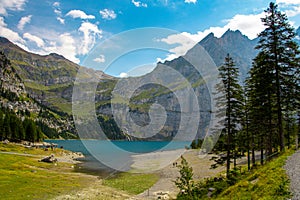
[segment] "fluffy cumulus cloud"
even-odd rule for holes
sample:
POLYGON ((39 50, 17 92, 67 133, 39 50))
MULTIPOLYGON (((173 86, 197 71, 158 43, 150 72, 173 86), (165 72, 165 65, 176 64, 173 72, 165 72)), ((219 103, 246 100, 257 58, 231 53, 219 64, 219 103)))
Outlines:
POLYGON ((69 11, 66 15, 67 16, 69 16, 73 18, 88 19, 95 19, 95 16, 91 15, 88 15, 84 12, 80 10, 73 10, 69 11))
POLYGON ((97 38, 101 38, 102 36, 102 30, 99 29, 98 26, 89 22, 83 22, 78 30, 80 32, 83 34, 83 40, 82 40, 79 48, 78 49, 78 54, 83 55, 87 54, 92 47, 93 47, 95 43, 97 38))
POLYGON ((65 20, 62 18, 62 14, 60 6, 60 2, 54 2, 53 4, 53 8, 54 12, 57 16, 56 18, 60 23, 61 24, 65 24, 65 20))
POLYGON ((280 6, 278 7, 282 8, 289 18, 290 17, 294 17, 300 14, 300 0, 276 0, 276 3, 280 6))
POLYGON ((4 37, 9 38, 10 41, 14 43, 15 43, 21 47, 25 49, 27 49, 24 45, 25 42, 20 36, 17 32, 15 32, 7 27, 7 24, 5 22, 3 17, 0 17, 0 36, 4 37))
POLYGON ((187 3, 191 4, 189 3, 195 3, 193 4, 197 3, 197 0, 186 0, 183 2, 187 3))
POLYGON ((132 4, 133 2, 134 6, 139 7, 147 7, 149 6, 145 3, 140 2, 142 1, 138 1, 132 0, 132 4))
MULTIPOLYGON (((261 22, 261 18, 264 17, 264 13, 254 15, 236 15, 232 18, 225 21, 226 25, 222 27, 211 27, 203 31, 200 31, 194 34, 185 32, 178 34, 171 35, 166 38, 161 39, 160 41, 171 45, 178 44, 175 48, 169 49, 170 53, 165 60, 171 60, 180 56, 183 55, 197 43, 210 33, 214 33, 215 37, 221 37, 228 29, 233 30, 239 30, 250 39, 255 39, 259 33, 265 28, 261 22)), ((164 61, 159 58, 158 61, 164 61)))
POLYGON ((120 73, 119 77, 121 78, 125 78, 129 76, 127 73, 123 72, 121 73, 120 73))
POLYGON ((117 15, 113 10, 105 9, 104 10, 100 10, 99 12, 103 19, 111 20, 116 18, 117 16, 117 15))
POLYGON ((98 63, 104 63, 105 61, 105 56, 104 55, 100 55, 100 56, 92 60, 98 63))
POLYGON ((60 7, 60 2, 54 2, 53 5, 55 7, 60 7))
POLYGON ((300 0, 276 0, 276 3, 279 4, 284 4, 297 5, 298 4, 299 5, 300 4, 300 0))
POLYGON ((48 53, 54 52, 62 55, 68 59, 76 63, 79 63, 80 61, 76 56, 76 43, 74 39, 71 35, 70 33, 62 33, 64 34, 60 34, 56 40, 51 42, 50 45, 44 48, 44 51, 48 53))
POLYGON ((253 39, 257 37, 258 33, 260 33, 263 29, 264 31, 264 26, 261 21, 261 17, 262 19, 265 15, 265 13, 259 13, 261 14, 251 15, 236 15, 231 19, 226 21, 229 23, 223 28, 227 29, 236 30, 240 30, 243 34, 247 36, 251 39, 253 39))
POLYGON ((62 24, 65 24, 65 20, 63 18, 59 17, 55 18, 62 24))
POLYGON ((19 22, 17 27, 18 27, 19 30, 23 30, 25 25, 29 23, 30 23, 32 16, 33 15, 27 15, 29 16, 25 16, 21 18, 19 22))
POLYGON ((23 36, 23 38, 33 42, 39 47, 42 48, 40 47, 44 47, 45 43, 44 43, 43 39, 42 39, 37 36, 33 35, 29 33, 24 33, 23 36))
MULTIPOLYGON (((170 53, 166 59, 167 60, 172 60, 182 55, 183 55, 197 43, 199 37, 203 37, 201 36, 200 32, 198 36, 197 34, 193 35, 189 33, 185 32, 182 33, 170 35, 166 38, 161 39, 160 41, 169 44, 169 45, 178 44, 176 47, 169 50, 170 53)), ((156 61, 164 61, 158 58, 159 59, 156 61)))
POLYGON ((25 4, 28 1, 26 0, 1 0, 0 7, 0 14, 3 15, 7 15, 7 10, 15 10, 13 11, 20 10, 18 11, 23 10, 23 8, 25 4))

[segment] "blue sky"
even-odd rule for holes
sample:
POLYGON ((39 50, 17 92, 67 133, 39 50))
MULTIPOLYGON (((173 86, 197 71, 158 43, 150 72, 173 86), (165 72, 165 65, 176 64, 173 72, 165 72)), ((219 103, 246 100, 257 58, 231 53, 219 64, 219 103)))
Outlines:
MULTIPOLYGON (((136 28, 151 27, 157 27, 175 30, 168 35, 159 35, 163 38, 155 38, 161 42, 166 44, 169 52, 156 51, 156 54, 147 50, 144 56, 140 55, 129 54, 128 60, 121 58, 122 63, 130 64, 133 59, 140 58, 141 63, 134 62, 135 66, 154 63, 158 60, 171 59, 183 54, 197 42, 198 42, 212 31, 218 38, 228 29, 239 30, 245 35, 252 39, 263 29, 259 19, 264 16, 263 11, 268 5, 270 1, 262 0, 153 0, 112 0, 108 1, 100 0, 6 0, 0 0, 0 36, 6 37, 10 40, 28 51, 41 54, 47 54, 54 52, 62 55, 76 63, 83 64, 92 49, 98 44, 117 34, 136 28), (150 55, 148 60, 145 55, 150 55), (191 38, 193 42, 185 38, 191 38)), ((287 14, 293 26, 300 27, 300 0, 276 0, 279 8, 287 14)), ((127 73, 132 67, 122 65, 120 61, 109 73, 116 76, 127 73)), ((105 64, 107 60, 104 52, 93 59, 95 63, 105 64)))

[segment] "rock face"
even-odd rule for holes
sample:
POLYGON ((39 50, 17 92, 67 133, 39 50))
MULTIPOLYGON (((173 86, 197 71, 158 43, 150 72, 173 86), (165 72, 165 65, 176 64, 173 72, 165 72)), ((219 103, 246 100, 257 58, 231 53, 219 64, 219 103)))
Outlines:
MULTIPOLYGON (((52 111, 44 114, 43 121, 56 129, 58 129, 61 133, 65 130, 72 135, 77 134, 73 123, 72 114, 72 99, 73 87, 77 72, 80 66, 66 59, 62 56, 57 54, 52 54, 43 56, 27 52, 4 38, 0 37, 0 52, 2 50, 11 62, 11 66, 21 81, 14 80, 17 78, 3 76, 0 77, 5 88, 20 96, 23 91, 31 98, 40 109, 52 111), (11 86, 10 80, 16 83, 11 86), (55 119, 59 121, 54 123, 55 119)), ((129 102, 129 111, 124 117, 125 120, 131 119, 138 125, 146 127, 151 121, 149 113, 149 109, 153 103, 160 103, 165 109, 167 118, 163 128, 156 136, 149 138, 154 140, 161 139, 170 139, 175 135, 179 128, 181 119, 179 99, 168 88, 153 84, 148 84, 135 90, 129 102)), ((243 82, 252 63, 252 59, 256 56, 257 52, 255 49, 258 39, 250 40, 239 31, 234 31, 228 30, 220 39, 210 34, 201 41, 199 43, 209 54, 217 67, 221 66, 227 53, 231 55, 239 68, 241 73, 241 83, 243 82)), ((111 104, 112 94, 119 79, 107 75, 102 72, 83 68, 86 73, 84 76, 89 77, 96 74, 102 77, 99 81, 97 90, 95 96, 97 116, 101 126, 110 139, 134 139, 126 133, 126 130, 121 130, 118 123, 112 117, 112 106, 120 106, 111 104)), ((204 135, 210 116, 210 104, 209 93, 206 87, 201 80, 201 76, 190 63, 186 61, 185 57, 190 57, 197 58, 199 52, 193 48, 186 53, 186 55, 164 63, 158 63, 154 73, 159 71, 164 66, 168 66, 176 71, 184 77, 192 86, 194 92, 197 96, 201 113, 201 122, 197 134, 200 138, 204 135)), ((178 80, 173 80, 172 86, 180 85, 178 80)), ((39 109, 32 106, 31 111, 39 109)), ((300 27, 297 31, 300 39, 300 27)), ((24 106, 29 109, 30 105, 24 106)), ((1 101, 4 103, 8 101, 1 101)))
POLYGON ((212 33, 199 42, 209 54, 212 58, 217 66, 221 66, 224 62, 224 59, 228 52, 235 62, 237 67, 240 69, 241 77, 241 82, 245 79, 250 68, 252 63, 252 59, 256 56, 258 50, 255 50, 255 46, 257 45, 258 39, 251 40, 247 37, 243 35, 240 31, 233 31, 229 30, 220 38, 216 38, 212 33))
POLYGON ((0 52, 0 86, 1 94, 0 99, 1 107, 9 108, 9 109, 17 111, 26 112, 38 112, 39 110, 38 106, 33 102, 28 99, 27 93, 25 89, 25 87, 21 79, 16 72, 11 66, 10 62, 2 52, 0 52))
MULTIPOLYGON (((24 84, 22 80, 15 70, 12 66, 11 63, 4 54, 0 51, 0 88, 1 92, 0 99, 0 107, 8 109, 14 111, 18 116, 22 118, 27 115, 28 117, 31 115, 37 116, 33 119, 40 125, 45 128, 45 126, 49 130, 52 129, 58 133, 66 132, 67 131, 71 131, 72 126, 70 126, 70 122, 65 118, 56 118, 52 115, 50 110, 44 107, 32 98, 27 92, 24 84)), ((44 130, 46 134, 47 130, 44 130)))

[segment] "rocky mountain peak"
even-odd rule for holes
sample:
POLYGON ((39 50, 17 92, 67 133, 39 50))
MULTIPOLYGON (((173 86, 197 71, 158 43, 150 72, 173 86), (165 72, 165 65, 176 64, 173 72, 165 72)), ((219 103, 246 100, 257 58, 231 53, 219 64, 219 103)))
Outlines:
POLYGON ((5 38, 0 36, 0 44, 4 44, 9 43, 11 42, 9 40, 5 38))
POLYGON ((51 53, 47 56, 50 57, 51 57, 55 59, 67 59, 65 57, 59 54, 55 53, 51 53))
POLYGON ((243 35, 239 30, 234 31, 229 29, 219 38, 216 37, 212 34, 210 34, 201 41, 199 43, 208 53, 212 58, 217 66, 221 66, 224 62, 225 56, 229 53, 232 57, 240 70, 241 76, 241 81, 243 81, 246 76, 248 71, 251 67, 252 59, 256 56, 257 52, 255 49, 256 43, 257 45, 257 40, 250 40, 247 36, 243 35))

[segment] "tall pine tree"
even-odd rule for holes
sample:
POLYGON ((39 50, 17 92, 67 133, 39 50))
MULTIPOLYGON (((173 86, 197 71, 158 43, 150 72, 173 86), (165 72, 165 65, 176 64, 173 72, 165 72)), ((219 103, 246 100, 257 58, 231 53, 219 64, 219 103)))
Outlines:
MULTIPOLYGON (((241 113, 243 101, 243 95, 242 97, 243 92, 241 87, 238 81, 239 71, 230 55, 227 54, 224 65, 219 68, 219 75, 222 81, 223 86, 221 91, 217 91, 225 96, 224 100, 225 100, 224 104, 226 111, 226 113, 224 125, 225 129, 225 133, 227 137, 226 146, 227 155, 226 158, 226 162, 227 176, 229 175, 230 165, 232 158, 236 159, 235 148, 236 148, 235 143, 235 139, 238 132, 238 126, 241 122, 241 113)), ((221 88, 217 87, 216 89, 218 90, 221 88)))
MULTIPOLYGON (((266 72, 271 76, 274 86, 269 92, 270 99, 274 94, 275 100, 270 106, 276 111, 276 124, 280 150, 283 151, 285 147, 283 124, 283 107, 284 98, 288 98, 283 94, 293 92, 295 88, 289 84, 292 82, 297 66, 299 68, 298 47, 294 40, 295 36, 294 30, 288 21, 287 16, 279 11, 277 6, 275 3, 271 2, 269 6, 265 11, 266 15, 262 20, 263 24, 267 28, 259 34, 259 42, 256 48, 260 51, 258 56, 264 59, 262 63, 255 62, 260 67, 266 68, 266 72)), ((271 118, 269 123, 273 123, 271 118)))

